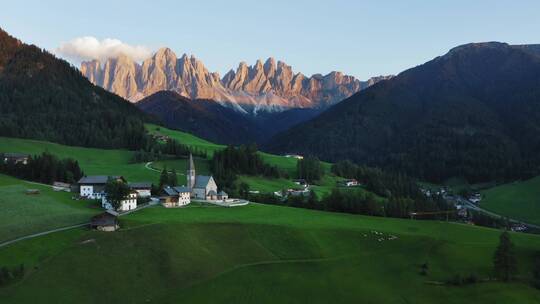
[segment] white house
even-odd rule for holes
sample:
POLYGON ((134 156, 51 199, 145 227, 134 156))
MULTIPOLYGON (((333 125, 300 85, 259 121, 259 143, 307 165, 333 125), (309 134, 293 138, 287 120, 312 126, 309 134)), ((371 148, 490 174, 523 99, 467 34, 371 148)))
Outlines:
POLYGON ((358 185, 358 181, 355 179, 346 179, 348 180, 344 180, 338 183, 340 183, 340 184, 346 187, 353 187, 358 185))
MULTIPOLYGON (((126 198, 120 202, 120 206, 119 207, 116 211, 124 212, 127 211, 132 210, 137 208, 137 192, 135 191, 130 191, 130 192, 126 198)), ((107 195, 105 194, 103 195, 102 196, 102 207, 105 209, 109 210, 113 210, 114 209, 111 202, 107 199, 107 195)))
POLYGON ((152 183, 148 182, 141 182, 137 183, 129 183, 129 185, 130 189, 136 191, 138 195, 139 198, 147 198, 151 196, 151 193, 152 183))
MULTIPOLYGON (((107 183, 110 176, 86 176, 81 178, 78 183, 80 191, 80 196, 84 198, 93 199, 101 199, 103 195, 107 183)), ((120 181, 125 182, 124 178, 120 176, 113 176, 110 178, 120 181)))
POLYGON ((192 198, 204 200, 216 200, 218 196, 217 193, 217 185, 215 181, 212 176, 196 175, 195 167, 192 156, 190 153, 189 164, 188 163, 187 177, 188 187, 190 190, 192 198))
POLYGON ((191 192, 188 187, 170 187, 168 186, 163 189, 162 195, 160 196, 160 200, 163 206, 167 208, 177 207, 181 207, 190 204, 191 200, 191 192))
POLYGON ((299 160, 302 160, 304 157, 302 155, 294 154, 288 154, 284 155, 284 157, 289 158, 295 158, 299 160))

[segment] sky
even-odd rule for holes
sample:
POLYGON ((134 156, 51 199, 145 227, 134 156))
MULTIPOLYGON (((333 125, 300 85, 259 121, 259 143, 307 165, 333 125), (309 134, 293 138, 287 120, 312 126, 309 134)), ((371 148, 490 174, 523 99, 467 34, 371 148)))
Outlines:
POLYGON ((23 1, 5 1, 0 12, 0 27, 24 42, 35 44, 69 60, 76 65, 83 59, 108 57, 120 52, 128 52, 139 61, 161 47, 169 47, 180 57, 183 53, 192 54, 201 59, 210 71, 217 71, 222 75, 242 61, 252 64, 258 59, 273 57, 292 66, 294 71, 310 75, 317 73, 325 74, 335 70, 363 79, 379 75, 396 74, 408 68, 416 66, 445 53, 453 47, 470 42, 499 41, 515 44, 527 44, 540 43, 540 1, 457 0, 357 1, 328 0, 220 1, 168 1, 164 0, 142 1, 102 0, 84 1, 27 0, 23 1))

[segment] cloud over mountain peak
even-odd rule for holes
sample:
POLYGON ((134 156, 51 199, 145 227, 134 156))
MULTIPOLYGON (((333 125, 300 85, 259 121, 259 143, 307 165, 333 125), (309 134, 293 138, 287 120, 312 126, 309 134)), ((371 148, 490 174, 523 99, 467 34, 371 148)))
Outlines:
POLYGON ((135 61, 141 61, 150 57, 152 52, 148 47, 139 45, 132 45, 125 43, 120 40, 111 38, 107 38, 100 40, 98 38, 91 36, 86 36, 82 37, 78 37, 68 42, 63 43, 54 51, 59 55, 74 61, 78 63, 83 61, 96 59, 102 61, 103 61, 109 58, 113 58, 123 54, 131 58, 135 61))

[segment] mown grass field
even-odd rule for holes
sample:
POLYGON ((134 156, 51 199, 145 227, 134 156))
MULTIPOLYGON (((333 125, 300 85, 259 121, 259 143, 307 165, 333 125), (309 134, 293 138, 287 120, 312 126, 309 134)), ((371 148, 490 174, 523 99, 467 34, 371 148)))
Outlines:
POLYGON ((91 216, 100 212, 99 209, 91 208, 92 202, 84 201, 75 201, 71 199, 71 194, 64 192, 55 192, 48 186, 36 185, 19 180, 0 174, 0 242, 7 241, 22 236, 43 231, 88 222, 91 216), (41 194, 33 195, 26 195, 26 189, 39 189, 41 194))
POLYGON ((516 219, 535 224, 540 225, 540 176, 526 181, 516 182, 502 185, 485 190, 481 192, 483 197, 480 206, 490 211, 516 219))
POLYGON ((528 286, 526 281, 531 275, 531 255, 540 249, 540 236, 512 233, 519 259, 521 281, 508 284, 485 282, 462 287, 438 285, 429 282, 445 281, 457 274, 466 275, 474 274, 480 278, 487 278, 491 272, 491 261, 500 231, 459 224, 430 221, 415 221, 369 217, 254 204, 243 208, 194 207, 179 209, 149 208, 122 218, 123 229, 115 233, 103 233, 81 229, 57 233, 22 242, 0 249, 0 265, 14 266, 23 263, 30 269, 23 281, 0 289, 2 303, 54 303, 62 302, 79 303, 360 303, 540 303, 540 291, 528 286), (428 276, 419 275, 420 264, 429 263, 428 276), (387 240, 391 234, 398 238, 387 240))

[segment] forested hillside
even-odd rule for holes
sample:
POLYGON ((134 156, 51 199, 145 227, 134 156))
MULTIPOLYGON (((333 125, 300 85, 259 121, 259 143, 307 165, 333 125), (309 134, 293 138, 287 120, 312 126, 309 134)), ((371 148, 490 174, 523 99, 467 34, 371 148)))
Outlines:
POLYGON ((72 145, 108 148, 117 147, 134 149, 143 146, 146 141, 144 126, 145 115, 124 99, 93 85, 74 68, 66 62, 35 46, 25 44, 10 36, 0 28, 0 136, 31 138, 72 145))
POLYGON ((449 177, 462 176, 473 182, 528 177, 540 173, 540 56, 524 47, 516 47, 501 43, 480 43, 457 47, 445 55, 402 73, 393 79, 382 82, 354 95, 315 118, 275 137, 267 147, 269 151, 314 154, 325 160, 333 161, 350 159, 358 163, 383 167, 433 181, 441 181, 449 177))

